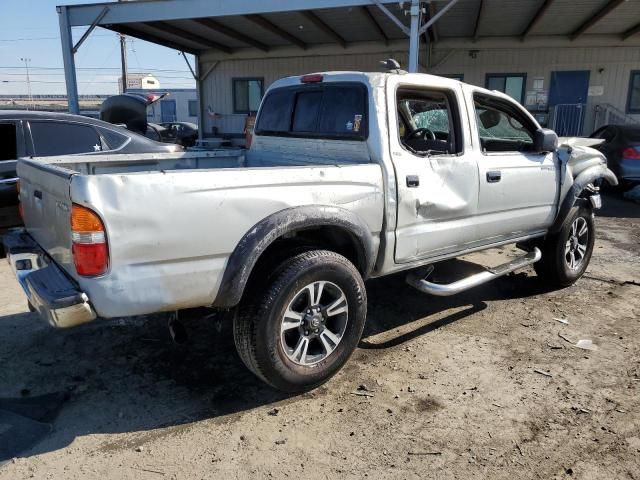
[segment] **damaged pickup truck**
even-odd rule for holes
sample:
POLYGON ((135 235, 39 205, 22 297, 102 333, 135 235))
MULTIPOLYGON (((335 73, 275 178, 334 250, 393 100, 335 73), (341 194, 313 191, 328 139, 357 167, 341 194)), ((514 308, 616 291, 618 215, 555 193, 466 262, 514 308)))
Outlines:
POLYGON ((558 286, 572 285, 585 272, 593 250, 595 233, 593 213, 601 204, 597 186, 600 182, 617 183, 602 154, 573 140, 560 146, 555 132, 541 128, 524 108, 506 95, 436 76, 397 71, 385 73, 329 72, 282 79, 272 84, 259 109, 252 146, 249 151, 62 157, 19 161, 20 197, 26 227, 4 238, 9 260, 33 308, 53 326, 68 327, 102 318, 124 317, 206 306, 233 312, 235 344, 244 363, 257 376, 279 390, 304 391, 324 383, 343 366, 359 342, 368 310, 364 280, 407 270, 407 281, 421 292, 434 295, 451 295, 531 264, 545 282, 558 286), (517 244, 523 251, 522 257, 447 284, 437 283, 429 273, 439 261, 506 244, 517 244))

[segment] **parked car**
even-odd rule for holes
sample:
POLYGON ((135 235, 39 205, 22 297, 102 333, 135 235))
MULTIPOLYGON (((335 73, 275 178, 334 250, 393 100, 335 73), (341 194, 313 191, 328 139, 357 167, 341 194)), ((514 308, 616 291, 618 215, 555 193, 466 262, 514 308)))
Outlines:
POLYGON ((607 159, 609 168, 616 174, 620 182, 620 186, 624 189, 630 188, 634 185, 640 183, 640 125, 606 125, 595 131, 590 137, 593 138, 604 139, 604 142, 594 147, 604 154, 607 159))
POLYGON ((167 141, 172 141, 186 147, 194 146, 198 138, 198 126, 195 124, 187 122, 169 122, 159 124, 167 130, 163 133, 167 141))
POLYGON ((145 153, 158 152, 167 153, 179 151, 182 147, 158 143, 127 130, 102 121, 81 116, 59 113, 0 110, 0 232, 7 228, 22 225, 18 210, 18 202, 16 162, 19 157, 45 157, 61 155, 92 153, 145 153))
POLYGON ((601 153, 572 139, 559 148, 555 132, 541 128, 528 111, 506 95, 441 77, 422 74, 335 72, 285 78, 274 83, 262 101, 250 150, 181 153, 163 155, 62 157, 43 164, 27 159, 20 160, 21 194, 27 229, 5 237, 9 260, 33 307, 53 326, 67 327, 104 318, 171 312, 172 319, 180 309, 207 306, 233 312, 235 344, 244 363, 256 376, 276 388, 289 392, 308 390, 325 382, 343 366, 359 342, 367 314, 366 279, 408 270, 407 281, 423 293, 449 296, 531 264, 548 285, 570 286, 583 275, 593 252, 595 233, 593 211, 602 204, 594 181, 617 182, 601 153), (524 254, 506 263, 444 285, 431 273, 440 261, 507 244, 517 244, 524 254))

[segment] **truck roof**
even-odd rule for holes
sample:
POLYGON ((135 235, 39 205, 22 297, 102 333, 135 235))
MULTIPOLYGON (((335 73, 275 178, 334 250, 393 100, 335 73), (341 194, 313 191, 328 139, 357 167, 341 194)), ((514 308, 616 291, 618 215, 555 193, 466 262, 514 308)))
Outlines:
POLYGON ((271 85, 269 89, 298 85, 304 83, 302 79, 305 77, 322 76, 322 82, 350 81, 359 81, 371 85, 384 85, 388 77, 395 76, 401 76, 409 83, 421 84, 452 88, 462 85, 477 91, 499 96, 512 100, 508 95, 498 91, 492 91, 454 79, 437 75, 421 73, 370 72, 352 71, 326 71, 324 72, 315 72, 302 75, 286 77, 278 80, 271 85))

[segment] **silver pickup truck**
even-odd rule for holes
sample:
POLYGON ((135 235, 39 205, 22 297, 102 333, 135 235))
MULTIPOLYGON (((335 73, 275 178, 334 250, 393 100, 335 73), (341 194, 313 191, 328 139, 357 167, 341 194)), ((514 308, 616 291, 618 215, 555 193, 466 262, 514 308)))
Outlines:
POLYGON ((602 154, 576 139, 559 141, 555 133, 541 128, 529 113, 509 96, 441 77, 395 71, 386 73, 330 72, 280 79, 267 91, 258 114, 250 150, 158 154, 63 157, 19 161, 20 199, 26 227, 4 238, 8 258, 33 308, 53 326, 68 327, 102 318, 133 316, 205 306, 233 312, 235 345, 247 367, 268 384, 285 391, 304 391, 325 382, 345 363, 359 342, 366 317, 366 279, 408 270, 407 281, 424 293, 449 296, 530 264, 545 281, 561 287, 574 283, 584 272, 592 254, 595 232, 592 212, 600 206, 599 182, 617 183, 602 154), (524 255, 508 263, 446 284, 438 283, 430 275, 436 262, 504 244, 518 244, 524 255))

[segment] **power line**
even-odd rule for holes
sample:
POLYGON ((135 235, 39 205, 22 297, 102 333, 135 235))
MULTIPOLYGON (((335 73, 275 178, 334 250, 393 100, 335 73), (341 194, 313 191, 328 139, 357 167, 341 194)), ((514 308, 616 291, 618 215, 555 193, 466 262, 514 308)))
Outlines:
MULTIPOLYGON (((140 70, 147 72, 156 72, 179 73, 191 73, 186 70, 182 70, 160 69, 152 67, 140 67, 140 70)), ((121 69, 118 67, 77 67, 76 70, 88 70, 92 71, 99 70, 114 70, 118 71, 121 69)), ((34 67, 30 66, 30 70, 57 70, 64 71, 64 67, 34 67)), ((0 66, 0 69, 5 69, 9 70, 14 69, 23 69, 25 66, 0 66)))

